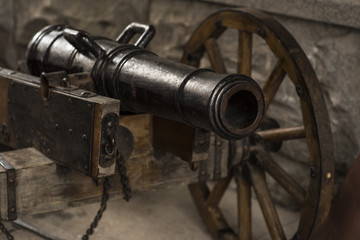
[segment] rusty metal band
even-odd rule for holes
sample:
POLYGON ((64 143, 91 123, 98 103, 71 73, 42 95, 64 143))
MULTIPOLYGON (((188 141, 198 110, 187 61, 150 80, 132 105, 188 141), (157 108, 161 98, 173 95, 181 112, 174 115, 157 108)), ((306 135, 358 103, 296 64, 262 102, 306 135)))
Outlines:
POLYGON ((17 218, 16 205, 16 185, 15 187, 16 181, 16 172, 14 167, 0 155, 0 166, 1 166, 5 169, 6 173, 7 180, 7 197, 8 203, 7 201, 8 209, 8 220, 14 220, 17 218))

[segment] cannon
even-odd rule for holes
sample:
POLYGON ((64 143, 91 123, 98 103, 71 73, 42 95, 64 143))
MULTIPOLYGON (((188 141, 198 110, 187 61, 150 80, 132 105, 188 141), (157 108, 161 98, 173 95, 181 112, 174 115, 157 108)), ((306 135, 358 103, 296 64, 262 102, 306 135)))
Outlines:
POLYGON ((27 71, 35 77, 3 68, 0 72, 0 90, 6 94, 0 95, 0 119, 3 127, 0 133, 1 143, 12 148, 28 148, 2 153, 2 161, 14 164, 0 173, 9 177, 17 171, 17 191, 10 177, 0 178, 6 189, 0 208, 1 218, 10 220, 22 215, 60 209, 78 203, 79 199, 98 200, 103 193, 93 182, 89 176, 99 182, 114 174, 129 180, 114 184, 113 193, 128 192, 130 185, 133 192, 139 192, 167 185, 189 183, 190 192, 202 219, 215 239, 252 239, 251 224, 251 187, 254 190, 272 239, 286 239, 285 233, 272 200, 265 173, 269 175, 297 202, 301 209, 298 228, 292 239, 308 239, 313 230, 321 226, 329 211, 333 181, 333 151, 330 125, 326 108, 316 76, 306 56, 290 33, 276 21, 263 13, 248 9, 218 11, 205 19, 189 40, 185 48, 181 63, 166 60, 144 49, 154 34, 153 27, 135 23, 130 25, 115 41, 102 37, 95 37, 85 32, 62 25, 49 26, 39 31, 30 42, 27 51, 27 71), (303 165, 309 170, 307 186, 298 182, 273 158, 279 156, 284 142, 304 145, 308 152, 308 161, 303 165), (270 114, 275 97, 282 84, 289 84, 295 93, 299 106, 299 126, 287 126, 278 114, 270 114), (266 79, 251 79, 253 35, 257 35, 269 48, 275 59, 274 67, 266 79), (218 38, 228 29, 236 29, 238 34, 238 58, 236 74, 228 74, 221 53, 218 38), (218 205, 231 180, 235 179, 237 195, 238 221, 235 229, 230 228, 218 205), (41 179, 53 179, 46 187, 37 190, 47 204, 34 204, 38 199, 31 200, 33 186, 39 186, 41 179), (30 181, 22 177, 31 175, 37 169, 43 169, 40 175, 30 181), (202 59, 207 57, 211 66, 199 67, 202 59), (137 34, 141 34, 134 46, 128 43, 137 34), (213 188, 208 187, 207 181, 214 181, 213 188), (16 199, 29 199, 17 203, 16 199), (25 158, 31 159, 24 165, 25 158))

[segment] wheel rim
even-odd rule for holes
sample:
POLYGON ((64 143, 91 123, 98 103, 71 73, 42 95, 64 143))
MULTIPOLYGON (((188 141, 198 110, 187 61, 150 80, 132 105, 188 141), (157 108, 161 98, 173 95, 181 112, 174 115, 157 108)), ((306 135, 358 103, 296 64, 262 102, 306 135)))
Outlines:
POLYGON ((227 29, 238 29, 238 57, 237 72, 246 75, 251 75, 252 43, 252 35, 256 34, 264 40, 277 60, 263 87, 265 99, 265 107, 267 111, 286 74, 294 85, 299 98, 302 116, 303 126, 280 128, 275 131, 260 131, 254 136, 282 141, 305 137, 310 157, 309 163, 311 175, 307 189, 302 189, 268 154, 253 151, 248 155, 246 163, 238 164, 234 171, 230 171, 229 176, 217 182, 210 193, 204 181, 190 185, 190 190, 201 216, 215 239, 251 239, 250 187, 254 188, 272 239, 286 239, 268 189, 265 182, 264 172, 269 173, 288 192, 302 205, 299 226, 294 238, 307 239, 313 230, 318 228, 324 221, 328 213, 331 204, 334 171, 333 166, 333 146, 328 114, 316 75, 305 54, 288 31, 274 19, 260 12, 250 9, 237 9, 235 10, 223 10, 212 15, 203 21, 191 37, 186 46, 182 60, 183 63, 198 67, 205 51, 215 72, 226 73, 226 69, 217 40, 227 29), (230 230, 218 207, 221 198, 233 175, 235 174, 238 192, 238 231, 230 230))

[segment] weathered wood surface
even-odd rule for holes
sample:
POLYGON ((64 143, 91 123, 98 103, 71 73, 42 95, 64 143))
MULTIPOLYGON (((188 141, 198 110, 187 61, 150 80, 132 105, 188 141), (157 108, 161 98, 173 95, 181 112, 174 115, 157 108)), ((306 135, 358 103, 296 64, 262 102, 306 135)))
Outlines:
MULTIPOLYGON (((55 211, 73 206, 77 206, 93 202, 100 201, 102 192, 102 184, 96 185, 92 178, 88 177, 77 171, 58 166, 53 162, 34 148, 22 149, 4 152, 0 153, 3 157, 15 167, 16 171, 16 191, 17 211, 18 217, 25 215, 55 211)), ((189 164, 177 157, 163 152, 156 151, 156 155, 153 152, 150 135, 151 131, 151 115, 143 114, 122 117, 120 121, 121 125, 129 129, 132 133, 134 138, 135 146, 134 150, 130 158, 126 162, 129 179, 132 190, 135 194, 141 192, 185 184, 192 182, 196 182, 198 178, 198 171, 194 171, 190 170, 189 164)), ((7 212, 7 201, 6 176, 4 168, 0 167, 0 208, 1 218, 8 219, 7 212)), ((122 197, 122 189, 118 174, 113 177, 111 194, 111 198, 122 197)), ((227 174, 226 164, 227 152, 227 144, 223 144, 222 148, 223 152, 222 161, 222 176, 227 174)), ((213 172, 213 164, 208 164, 208 173, 210 177, 213 172)), ((213 144, 212 144, 208 155, 213 155, 214 151, 213 144)), ((214 143, 214 136, 210 139, 214 143)))

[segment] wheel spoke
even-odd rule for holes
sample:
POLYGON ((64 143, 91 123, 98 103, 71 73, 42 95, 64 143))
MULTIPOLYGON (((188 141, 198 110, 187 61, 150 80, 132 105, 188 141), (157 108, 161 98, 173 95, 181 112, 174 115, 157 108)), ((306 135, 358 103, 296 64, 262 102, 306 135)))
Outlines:
POLYGON ((297 202, 302 205, 304 202, 306 193, 305 188, 304 190, 300 184, 299 184, 287 173, 267 154, 262 152, 261 152, 256 155, 256 158, 265 171, 269 173, 290 195, 292 195, 297 202))
POLYGON ((271 198, 270 192, 268 188, 266 183, 264 171, 255 164, 249 163, 248 165, 250 170, 251 182, 255 191, 260 206, 268 228, 270 234, 273 240, 285 240, 286 238, 281 224, 273 202, 271 198))
POLYGON ((220 179, 214 186, 207 200, 207 204, 210 206, 216 206, 218 205, 226 190, 233 176, 233 175, 230 170, 229 173, 227 177, 223 178, 220 179))
POLYGON ((298 139, 305 138, 306 136, 305 130, 304 126, 297 126, 299 127, 279 128, 261 131, 257 132, 256 135, 260 136, 259 140, 263 140, 280 141, 298 139))
POLYGON ((265 99, 265 111, 267 110, 272 101, 282 82, 286 74, 282 67, 282 62, 278 61, 272 71, 270 75, 266 81, 263 87, 263 91, 265 99))
POLYGON ((237 236, 232 230, 229 226, 220 210, 217 206, 208 206, 206 199, 209 194, 208 189, 205 182, 200 182, 198 183, 194 183, 189 185, 189 189, 193 199, 201 217, 214 239, 219 240, 227 239, 228 240, 236 240, 237 236))
POLYGON ((237 205, 238 213, 238 232, 239 240, 251 240, 252 236, 251 235, 251 192, 250 183, 247 172, 245 172, 249 169, 238 169, 238 173, 234 175, 236 180, 237 186, 237 199, 238 207, 237 205))
POLYGON ((212 67, 215 72, 222 73, 226 73, 227 71, 218 45, 215 38, 210 38, 208 39, 207 39, 204 45, 210 61, 212 67))
POLYGON ((252 51, 252 33, 244 31, 239 30, 238 45, 238 73, 245 74, 243 75, 251 76, 251 71, 252 51))

